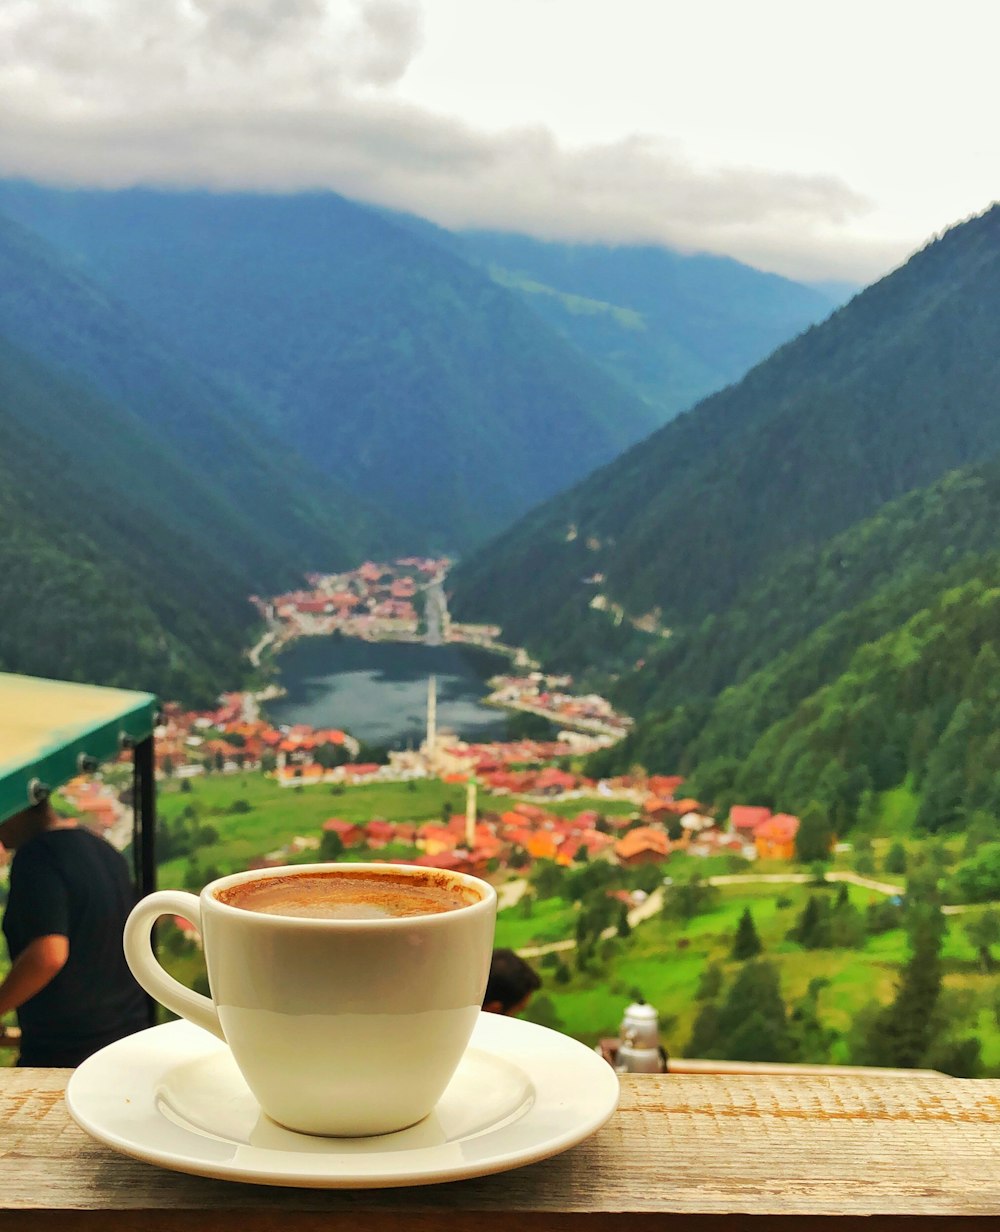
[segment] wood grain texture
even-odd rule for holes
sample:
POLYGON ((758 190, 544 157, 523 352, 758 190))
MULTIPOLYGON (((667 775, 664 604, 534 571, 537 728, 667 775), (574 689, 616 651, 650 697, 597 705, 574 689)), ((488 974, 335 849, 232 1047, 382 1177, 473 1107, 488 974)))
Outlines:
POLYGON ((325 1191, 256 1186, 195 1178, 131 1160, 92 1141, 70 1121, 63 1099, 68 1070, 0 1070, 0 1225, 5 1232, 183 1228, 190 1232, 236 1229, 240 1232, 380 1231, 404 1227, 409 1232, 569 1229, 682 1229, 686 1232, 726 1229, 897 1228, 902 1229, 995 1228, 1000 1206, 1000 1081, 867 1077, 632 1076, 623 1078, 621 1107, 607 1126, 587 1142, 552 1160, 491 1177, 433 1186, 389 1190, 325 1191))

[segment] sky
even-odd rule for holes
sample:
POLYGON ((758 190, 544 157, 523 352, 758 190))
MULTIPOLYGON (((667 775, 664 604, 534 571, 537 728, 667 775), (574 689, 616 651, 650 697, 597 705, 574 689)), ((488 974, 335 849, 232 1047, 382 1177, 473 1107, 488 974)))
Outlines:
POLYGON ((656 244, 724 254, 796 279, 871 282, 953 223, 984 210, 999 193, 1000 125, 996 125, 995 49, 1000 43, 1000 5, 991 0, 505 0, 4 0, 0 7, 0 175, 69 186, 148 186, 286 192, 320 188, 423 215, 445 226, 512 230, 553 240, 656 244))

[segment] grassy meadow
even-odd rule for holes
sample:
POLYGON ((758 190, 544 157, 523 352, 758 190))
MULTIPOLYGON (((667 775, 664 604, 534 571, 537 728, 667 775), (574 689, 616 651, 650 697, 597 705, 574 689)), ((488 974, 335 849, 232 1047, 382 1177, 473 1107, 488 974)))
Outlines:
MULTIPOLYGON (((859 1012, 871 1001, 889 1002, 907 954, 907 938, 901 928, 865 938, 855 947, 806 950, 787 938, 811 893, 835 896, 837 888, 818 889, 802 884, 745 883, 718 887, 712 908, 684 922, 658 913, 635 927, 630 936, 599 943, 595 969, 578 971, 573 949, 531 958, 543 979, 541 1018, 588 1043, 616 1033, 625 1006, 639 993, 659 1010, 664 1042, 673 1055, 684 1055, 699 1006, 696 995, 703 971, 712 961, 721 965, 727 987, 740 967, 729 956, 740 915, 749 906, 764 949, 763 957, 779 966, 783 996, 790 1010, 806 996, 810 983, 820 978, 819 1016, 836 1035, 828 1060, 848 1062, 847 1034, 859 1012)), ((316 859, 313 850, 289 855, 285 849, 297 838, 318 838, 328 817, 360 822, 375 818, 426 825, 465 808, 464 785, 422 781, 343 788, 324 784, 284 788, 257 772, 169 781, 160 785, 158 804, 162 825, 168 830, 186 821, 215 831, 213 841, 159 865, 160 887, 182 887, 198 870, 215 875, 243 869, 252 859, 274 852, 290 863, 316 859)), ((998 980, 980 971, 977 954, 964 933, 971 914, 950 916, 943 952, 945 997, 958 1031, 979 1036, 986 1072, 1000 1074, 1000 1028, 997 1023, 998 980)), ((495 944, 517 949, 545 946, 574 937, 580 907, 557 895, 500 911, 495 944)), ((903 838, 912 852, 919 844, 911 837, 915 797, 906 787, 884 795, 868 832, 878 880, 900 885, 906 877, 884 872, 883 863, 891 843, 903 838)), ((166 964, 183 982, 206 986, 201 954, 166 923, 161 928, 161 946, 166 964)), ((676 855, 658 870, 678 883, 696 873, 703 878, 735 871, 732 856, 696 857, 676 855)), ((583 798, 546 806, 568 816, 590 807, 604 813, 633 813, 632 803, 583 798)), ((794 865, 769 860, 735 870, 755 874, 799 872, 794 865)), ((873 890, 850 886, 850 902, 861 910, 883 897, 873 890)), ((480 809, 505 811, 514 800, 480 791, 480 809)), ((936 841, 952 859, 962 854, 962 835, 936 841)), ((395 845, 378 851, 379 858, 411 858, 416 849, 395 845)), ((833 868, 852 868, 852 851, 840 851, 831 862, 833 868)), ((498 885, 516 875, 503 869, 494 879, 498 885)), ((13 1054, 0 1052, 0 1064, 13 1054)))

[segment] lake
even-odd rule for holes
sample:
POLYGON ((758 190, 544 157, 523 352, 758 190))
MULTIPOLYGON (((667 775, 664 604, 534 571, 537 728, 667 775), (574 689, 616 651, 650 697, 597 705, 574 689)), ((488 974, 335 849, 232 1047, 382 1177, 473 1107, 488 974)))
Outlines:
POLYGON ((342 728, 362 741, 393 747, 416 746, 425 736, 428 676, 437 676, 437 721, 439 730, 451 730, 467 741, 504 737, 506 713, 482 704, 489 677, 508 668, 507 659, 475 648, 366 641, 351 638, 311 637, 294 642, 278 656, 279 682, 288 693, 266 704, 267 717, 276 724, 304 723, 316 728, 342 728))

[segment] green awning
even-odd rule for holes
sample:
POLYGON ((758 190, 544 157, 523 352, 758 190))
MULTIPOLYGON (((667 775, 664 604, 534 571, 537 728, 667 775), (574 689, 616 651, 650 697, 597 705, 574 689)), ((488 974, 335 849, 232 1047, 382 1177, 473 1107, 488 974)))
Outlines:
POLYGON ((0 822, 32 803, 29 787, 36 780, 54 791, 81 772, 81 758, 91 758, 100 763, 116 756, 122 746, 123 735, 136 743, 152 735, 159 701, 152 694, 0 673, 0 822))

